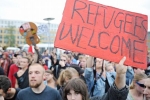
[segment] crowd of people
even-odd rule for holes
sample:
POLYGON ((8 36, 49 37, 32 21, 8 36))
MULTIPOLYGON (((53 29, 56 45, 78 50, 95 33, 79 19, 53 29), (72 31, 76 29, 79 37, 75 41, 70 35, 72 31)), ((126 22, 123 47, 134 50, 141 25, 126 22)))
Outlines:
MULTIPOLYGON (((33 53, 33 52, 20 51, 16 52, 11 51, 0 51, 0 100, 150 100, 150 53, 148 53, 147 60, 148 62, 146 71, 132 66, 123 65, 126 60, 126 57, 121 58, 119 63, 112 62, 99 58, 97 58, 87 55, 76 52, 66 51, 62 52, 58 55, 55 48, 53 51, 46 50, 41 54, 37 54, 37 52, 33 53)), ((38 51, 39 49, 37 46, 35 51, 38 51)))

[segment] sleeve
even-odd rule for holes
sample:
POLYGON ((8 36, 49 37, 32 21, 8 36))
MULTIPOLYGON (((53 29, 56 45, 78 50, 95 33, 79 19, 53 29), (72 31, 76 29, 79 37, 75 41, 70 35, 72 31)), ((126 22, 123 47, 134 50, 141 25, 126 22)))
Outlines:
POLYGON ((14 67, 10 66, 9 75, 8 73, 8 77, 12 82, 13 80, 13 76, 15 75, 12 74, 13 70, 13 68, 14 67))
POLYGON ((101 97, 96 96, 98 97, 93 97, 89 100, 126 100, 128 95, 129 90, 127 86, 126 85, 123 89, 119 90, 117 88, 115 84, 113 84, 110 88, 108 92, 101 97))
POLYGON ((90 92, 94 84, 94 78, 93 69, 91 68, 86 68, 84 72, 84 76, 88 87, 88 91, 90 92))

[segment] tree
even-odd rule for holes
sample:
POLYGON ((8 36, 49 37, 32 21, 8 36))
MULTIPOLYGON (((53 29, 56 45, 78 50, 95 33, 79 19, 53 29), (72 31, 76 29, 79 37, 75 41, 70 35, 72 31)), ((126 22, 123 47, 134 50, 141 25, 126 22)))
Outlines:
POLYGON ((4 38, 7 43, 7 46, 10 47, 14 47, 15 45, 15 35, 14 34, 16 33, 15 28, 14 26, 7 26, 9 27, 5 29, 6 36, 5 34, 4 38))

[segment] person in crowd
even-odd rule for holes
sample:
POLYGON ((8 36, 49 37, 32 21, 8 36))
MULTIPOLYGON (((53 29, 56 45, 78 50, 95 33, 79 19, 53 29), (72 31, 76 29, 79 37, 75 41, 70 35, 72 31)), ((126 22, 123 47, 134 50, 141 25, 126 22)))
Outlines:
POLYGON ((106 68, 105 68, 107 72, 111 72, 109 73, 114 72, 115 72, 115 71, 114 67, 112 63, 107 63, 106 66, 106 68))
POLYGON ((84 71, 87 66, 87 57, 84 55, 80 55, 79 58, 79 65, 84 71))
POLYGON ((45 61, 45 63, 48 67, 48 62, 50 62, 50 59, 49 50, 45 50, 42 57, 45 61))
POLYGON ((20 90, 17 96, 17 99, 15 100, 62 100, 61 96, 60 95, 57 90, 45 85, 43 81, 44 77, 45 77, 44 72, 45 74, 45 69, 40 64, 34 63, 36 64, 32 64, 29 68, 29 81, 30 87, 20 90))
MULTIPOLYGON (((124 65, 124 63, 126 59, 126 57, 124 57, 120 60, 119 64, 116 64, 116 77, 114 82, 108 90, 103 96, 99 96, 91 97, 90 100, 126 100, 129 90, 128 91, 128 86, 126 84, 126 76, 127 66, 124 65)), ((88 63, 90 64, 87 64, 91 66, 92 64, 88 63)), ((100 89, 104 88, 102 87, 100 88, 98 89, 100 89)))
POLYGON ((22 57, 22 56, 18 54, 14 54, 12 59, 13 61, 13 63, 10 67, 8 77, 11 81, 12 84, 10 85, 14 88, 16 83, 16 79, 14 75, 14 74, 18 72, 20 64, 20 60, 22 57))
POLYGON ((12 63, 7 52, 4 52, 2 58, 0 62, 0 65, 3 69, 5 73, 5 75, 9 76, 8 75, 9 71, 9 68, 12 63))
POLYGON ((45 73, 45 78, 47 82, 47 85, 51 87, 52 88, 57 89, 57 85, 56 81, 57 81, 53 74, 54 73, 50 70, 46 70, 45 73))
POLYGON ((78 72, 79 78, 81 78, 86 84, 86 81, 84 75, 84 70, 76 64, 72 64, 69 66, 67 66, 73 68, 78 72))
POLYGON ((67 68, 66 62, 67 64, 68 56, 66 54, 62 54, 60 57, 59 65, 57 67, 57 64, 54 68, 54 72, 53 70, 54 75, 56 78, 57 80, 59 76, 59 75, 62 69, 63 70, 67 68))
POLYGON ((43 58, 42 61, 38 64, 40 64, 45 68, 43 69, 48 70, 48 66, 45 64, 45 60, 43 58))
POLYGON ((143 96, 144 98, 143 94, 145 87, 145 85, 144 85, 146 78, 147 80, 147 75, 143 73, 138 73, 134 75, 134 78, 130 87, 130 89, 127 100, 144 100, 144 99, 143 96))
POLYGON ((25 88, 29 86, 28 73, 29 62, 30 62, 29 58, 25 57, 22 57, 20 61, 19 71, 16 73, 15 74, 16 82, 15 87, 17 88, 21 88, 21 89, 25 88))
POLYGON ((105 68, 106 66, 107 65, 103 62, 106 62, 102 59, 98 58, 95 59, 95 63, 93 57, 89 57, 87 60, 87 68, 85 69, 84 76, 86 80, 86 82, 88 86, 88 90, 91 97, 96 96, 101 96, 105 94, 114 82, 116 76, 116 72, 115 72, 113 68, 113 71, 109 72, 106 71, 107 68, 105 68), (93 66, 93 61, 94 63, 94 69, 93 66))
POLYGON ((71 79, 75 78, 79 78, 79 75, 77 71, 73 68, 69 67, 69 68, 64 69, 66 70, 61 71, 60 75, 57 81, 59 91, 61 96, 63 96, 63 90, 67 82, 71 79))
POLYGON ((66 85, 64 89, 64 93, 63 100, 89 100, 87 87, 85 83, 83 82, 84 81, 78 78, 74 78, 76 79, 71 79, 66 85))
POLYGON ((24 51, 20 54, 24 57, 27 57, 27 53, 28 52, 24 51))
POLYGON ((150 100, 150 77, 149 75, 144 84, 145 85, 144 94, 144 100, 150 100))
POLYGON ((6 94, 8 90, 11 86, 11 82, 8 77, 4 75, 0 75, 0 96, 6 97, 6 94))
POLYGON ((50 69, 53 71, 56 66, 59 65, 59 59, 57 59, 57 54, 53 52, 51 54, 51 59, 50 57, 51 61, 51 65, 50 69))

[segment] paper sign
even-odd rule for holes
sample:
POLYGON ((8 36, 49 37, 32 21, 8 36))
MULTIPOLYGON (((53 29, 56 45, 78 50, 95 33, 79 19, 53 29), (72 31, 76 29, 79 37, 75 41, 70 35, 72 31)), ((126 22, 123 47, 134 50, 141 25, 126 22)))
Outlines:
POLYGON ((26 30, 31 28, 30 24, 28 23, 26 23, 22 25, 23 29, 26 30))
POLYGON ((43 24, 43 25, 38 26, 38 33, 42 34, 45 33, 49 33, 49 31, 48 26, 43 24))
POLYGON ((127 11, 112 7, 96 3, 86 0, 67 0, 65 8, 63 13, 63 17, 58 29, 55 41, 55 47, 78 52, 91 55, 92 56, 96 57, 115 62, 119 62, 122 57, 125 56, 127 57, 125 64, 134 67, 145 69, 147 64, 147 47, 146 42, 148 25, 148 17, 145 15, 128 11, 127 11))

